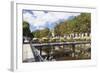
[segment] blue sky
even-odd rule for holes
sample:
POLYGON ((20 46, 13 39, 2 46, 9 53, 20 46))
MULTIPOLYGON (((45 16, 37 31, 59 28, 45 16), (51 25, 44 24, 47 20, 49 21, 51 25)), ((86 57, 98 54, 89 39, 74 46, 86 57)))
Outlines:
POLYGON ((77 16, 81 14, 79 13, 75 13, 61 12, 57 12, 45 11, 41 11, 27 10, 23 10, 23 20, 28 22, 30 24, 30 28, 31 32, 37 30, 41 30, 45 28, 49 28, 51 29, 56 25, 58 25, 56 24, 62 21, 67 20, 71 17, 73 16, 77 16))

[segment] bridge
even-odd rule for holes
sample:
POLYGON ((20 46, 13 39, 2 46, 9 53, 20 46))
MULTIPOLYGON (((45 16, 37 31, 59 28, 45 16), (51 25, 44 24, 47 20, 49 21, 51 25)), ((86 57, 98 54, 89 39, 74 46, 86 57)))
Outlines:
MULTIPOLYGON (((42 57, 42 50, 44 46, 60 46, 71 45, 72 47, 72 53, 74 58, 75 56, 75 45, 84 44, 91 44, 91 42, 89 41, 82 41, 80 42, 61 42, 47 43, 33 43, 31 42, 30 44, 33 54, 35 58, 35 61, 40 61, 38 62, 42 61, 46 61, 50 59, 46 59, 47 57, 50 58, 51 56, 49 53, 45 59, 42 57)), ((53 49, 55 48, 51 48, 49 49, 53 49)))
POLYGON ((50 46, 57 46, 66 45, 70 45, 83 44, 87 44, 91 42, 89 41, 82 41, 80 42, 61 42, 49 43, 38 43, 32 44, 32 46, 37 47, 50 46))

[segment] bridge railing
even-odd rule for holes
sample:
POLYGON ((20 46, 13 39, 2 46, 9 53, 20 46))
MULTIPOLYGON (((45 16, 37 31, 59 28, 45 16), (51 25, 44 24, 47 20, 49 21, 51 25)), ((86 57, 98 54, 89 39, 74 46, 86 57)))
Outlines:
MULTIPOLYGON (((90 41, 84 41, 84 42, 58 42, 58 43, 41 43, 41 44, 40 43, 35 43, 33 44, 31 43, 31 47, 35 57, 37 57, 36 59, 39 61, 45 61, 46 58, 47 58, 47 60, 52 60, 50 58, 55 55, 54 54, 51 54, 51 52, 53 52, 55 48, 54 48, 55 46, 62 46, 65 47, 65 46, 68 46, 71 45, 72 50, 70 51, 71 57, 74 57, 74 58, 77 57, 75 56, 75 50, 76 48, 75 47, 76 45, 81 45, 81 44, 84 44, 85 45, 85 44, 91 44, 91 42, 90 41), (45 46, 52 46, 53 48, 47 48, 52 50, 50 50, 50 53, 49 54, 47 54, 45 58, 42 57, 43 55, 42 55, 42 51, 44 49, 43 47, 45 46), (37 56, 38 56, 38 57, 37 56)), ((68 53, 67 51, 66 53, 68 53)), ((90 48, 91 49, 91 47, 90 48)))

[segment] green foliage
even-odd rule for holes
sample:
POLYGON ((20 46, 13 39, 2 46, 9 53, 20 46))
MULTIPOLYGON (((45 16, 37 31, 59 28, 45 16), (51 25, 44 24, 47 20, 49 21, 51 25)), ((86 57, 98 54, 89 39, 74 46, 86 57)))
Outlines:
POLYGON ((65 21, 56 25, 54 29, 56 29, 54 31, 56 36, 57 35, 63 36, 67 34, 74 33, 90 33, 91 31, 91 14, 89 13, 82 13, 78 16, 73 18, 73 19, 65 21))
POLYGON ((49 28, 46 28, 42 30, 37 30, 31 33, 34 35, 34 37, 39 38, 51 36, 51 34, 49 28))
POLYGON ((29 23, 28 23, 24 21, 23 24, 23 34, 24 36, 28 36, 30 32, 29 27, 29 23))
POLYGON ((65 22, 61 22, 61 23, 56 25, 54 29, 55 35, 57 36, 61 35, 59 36, 65 36, 63 35, 69 33, 65 31, 69 30, 68 29, 67 26, 68 28, 66 20, 65 22))
POLYGON ((32 36, 30 29, 29 28, 29 23, 25 21, 23 21, 23 36, 24 36, 28 37, 33 38, 33 34, 32 36))
POLYGON ((61 41, 57 38, 53 38, 49 41, 52 42, 58 42, 61 41))
POLYGON ((40 38, 40 32, 41 31, 37 30, 34 32, 31 33, 35 36, 33 37, 40 38))

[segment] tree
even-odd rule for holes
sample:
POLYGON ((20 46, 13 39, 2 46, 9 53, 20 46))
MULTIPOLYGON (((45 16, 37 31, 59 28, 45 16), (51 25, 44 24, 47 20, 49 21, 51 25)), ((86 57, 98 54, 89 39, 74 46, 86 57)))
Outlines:
POLYGON ((32 32, 32 34, 35 35, 33 36, 37 38, 48 37, 50 34, 50 29, 48 28, 46 28, 42 30, 37 30, 32 32))
POLYGON ((29 23, 25 21, 23 21, 23 36, 27 37, 28 38, 29 36, 30 40, 34 37, 33 36, 31 32, 29 27, 29 23))
POLYGON ((69 20, 65 20, 65 21, 60 23, 55 26, 54 31, 56 35, 58 35, 62 36, 67 34, 76 33, 90 33, 91 31, 91 14, 89 13, 81 13, 80 15, 73 18, 69 20))
POLYGON ((48 37, 50 31, 49 28, 46 28, 40 31, 40 37, 48 37))

